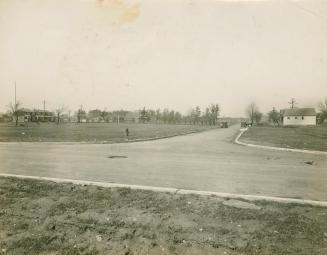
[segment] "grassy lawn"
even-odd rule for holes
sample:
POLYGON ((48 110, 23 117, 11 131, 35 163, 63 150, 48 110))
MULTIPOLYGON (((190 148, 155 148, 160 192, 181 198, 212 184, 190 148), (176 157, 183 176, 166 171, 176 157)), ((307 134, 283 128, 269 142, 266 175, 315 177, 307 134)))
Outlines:
POLYGON ((0 124, 0 142, 24 141, 31 142, 49 142, 53 141, 60 142, 76 142, 109 143, 126 141, 125 129, 128 128, 130 132, 129 137, 130 140, 171 136, 201 131, 209 129, 211 128, 207 126, 181 125, 131 124, 96 123, 76 123, 66 124, 42 123, 38 125, 34 123, 30 124, 29 127, 24 127, 20 126, 16 127, 11 123, 9 124, 0 124))
POLYGON ((303 149, 312 150, 327 151, 327 125, 323 126, 319 126, 287 127, 253 127, 251 128, 243 134, 240 140, 244 142, 262 145, 290 148, 303 149))
POLYGON ((327 254, 327 213, 326 208, 258 201, 252 204, 236 200, 226 200, 212 196, 185 195, 132 190, 124 188, 104 188, 92 186, 79 186, 71 184, 58 184, 51 182, 1 177, 0 185, 0 254, 130 254, 284 254, 327 254))

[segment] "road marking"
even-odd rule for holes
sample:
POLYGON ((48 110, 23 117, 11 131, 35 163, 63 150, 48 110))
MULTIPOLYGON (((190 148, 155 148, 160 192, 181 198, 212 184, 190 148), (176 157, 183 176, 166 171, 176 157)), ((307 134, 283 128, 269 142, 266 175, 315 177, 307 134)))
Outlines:
POLYGON ((225 198, 242 199, 250 201, 267 201, 283 203, 291 203, 305 205, 311 205, 316 206, 327 207, 327 202, 323 201, 310 200, 302 199, 288 198, 268 196, 252 195, 237 194, 220 192, 207 191, 191 190, 172 188, 166 187, 161 187, 138 185, 133 185, 104 182, 90 181, 59 178, 46 177, 21 175, 0 173, 0 176, 7 177, 12 177, 26 179, 30 179, 52 181, 58 183, 70 183, 80 185, 91 185, 110 188, 128 188, 138 190, 149 190, 157 192, 166 192, 178 194, 192 194, 208 196, 215 196, 225 198))
POLYGON ((249 147, 253 147, 257 148, 274 150, 281 151, 285 151, 296 152, 313 154, 320 155, 327 155, 327 152, 323 151, 306 150, 296 149, 286 148, 267 146, 259 145, 247 143, 239 141, 240 137, 242 136, 244 132, 248 130, 247 128, 245 129, 240 129, 240 132, 236 138, 235 137, 234 143, 245 146, 249 147))

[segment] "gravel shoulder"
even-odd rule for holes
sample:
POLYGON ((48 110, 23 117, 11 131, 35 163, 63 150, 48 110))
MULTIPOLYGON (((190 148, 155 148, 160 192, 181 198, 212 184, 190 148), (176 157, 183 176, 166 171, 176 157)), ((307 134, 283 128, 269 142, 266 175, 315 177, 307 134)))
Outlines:
POLYGON ((183 195, 149 191, 137 191, 124 188, 105 188, 93 186, 84 186, 69 184, 61 184, 45 181, 31 180, 1 177, 0 182, 0 254, 327 254, 327 208, 259 201, 249 203, 241 200, 224 199, 213 196, 183 195))

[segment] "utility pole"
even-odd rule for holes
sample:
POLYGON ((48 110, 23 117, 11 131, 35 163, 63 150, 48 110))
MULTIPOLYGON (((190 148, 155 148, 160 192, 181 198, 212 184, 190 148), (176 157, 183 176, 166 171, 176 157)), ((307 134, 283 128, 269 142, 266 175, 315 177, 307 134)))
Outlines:
POLYGON ((293 109, 296 103, 295 98, 292 98, 290 102, 288 103, 291 105, 291 109, 293 109))
POLYGON ((81 104, 79 111, 78 109, 78 114, 77 119, 78 117, 78 123, 82 122, 81 121, 82 107, 82 106, 81 104))
POLYGON ((16 119, 15 124, 17 127, 18 123, 18 113, 17 108, 19 107, 17 107, 16 92, 16 80, 15 82, 14 88, 15 92, 14 105, 14 107, 13 111, 14 109, 14 114, 16 119))
POLYGON ((45 108, 46 102, 47 101, 43 100, 43 121, 45 121, 45 108))
POLYGON ((15 82, 15 110, 16 108, 16 80, 15 82))

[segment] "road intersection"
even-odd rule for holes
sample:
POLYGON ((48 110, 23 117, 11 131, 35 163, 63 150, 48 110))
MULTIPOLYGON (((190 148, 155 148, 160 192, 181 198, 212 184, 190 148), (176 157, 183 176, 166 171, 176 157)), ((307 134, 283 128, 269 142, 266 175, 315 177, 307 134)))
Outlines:
POLYGON ((133 143, 109 144, 82 144, 74 143, 70 144, 50 143, 0 143, 0 173, 58 178, 149 186, 166 187, 180 189, 219 192, 249 195, 306 199, 310 200, 327 201, 327 156, 284 151, 265 150, 260 148, 246 147, 232 143, 240 127, 236 125, 226 129, 217 129, 199 133, 159 140, 133 143), (307 161, 314 161, 313 165, 304 164, 307 161))

